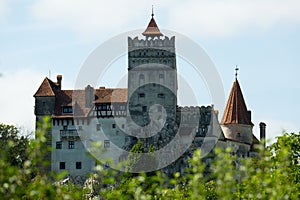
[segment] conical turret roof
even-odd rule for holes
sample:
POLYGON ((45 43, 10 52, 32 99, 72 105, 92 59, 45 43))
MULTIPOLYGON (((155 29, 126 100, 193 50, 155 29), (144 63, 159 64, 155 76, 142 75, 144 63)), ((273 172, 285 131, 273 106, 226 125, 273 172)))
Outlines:
POLYGON ((146 29, 142 34, 143 35, 147 37, 156 37, 163 36, 163 35, 160 31, 156 23, 154 18, 154 14, 152 14, 152 17, 146 29))
POLYGON ((229 97, 223 116, 221 123, 222 124, 239 124, 254 125, 251 121, 251 116, 250 112, 248 112, 244 98, 238 81, 236 78, 233 84, 229 97))

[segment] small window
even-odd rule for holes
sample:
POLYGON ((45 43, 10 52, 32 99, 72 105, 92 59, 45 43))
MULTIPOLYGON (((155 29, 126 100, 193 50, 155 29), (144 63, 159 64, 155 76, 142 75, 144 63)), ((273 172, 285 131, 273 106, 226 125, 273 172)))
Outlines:
POLYGON ((159 79, 164 79, 164 74, 159 74, 159 79))
POLYGON ((62 149, 62 141, 57 141, 56 144, 56 149, 62 149))
POLYGON ((160 93, 156 96, 159 98, 165 98, 165 95, 162 93, 160 93))
POLYGON ((73 110, 71 106, 67 106, 63 107, 63 113, 68 114, 69 113, 73 113, 73 110))
POLYGON ((139 79, 145 79, 145 76, 142 74, 140 74, 139 77, 139 79))
POLYGON ((75 142, 73 141, 69 141, 69 149, 74 149, 75 147, 75 142))
POLYGON ((145 98, 145 94, 143 93, 139 93, 139 98, 145 98))
POLYGON ((82 163, 80 162, 76 162, 76 169, 82 169, 82 163))
POLYGON ((112 124, 112 128, 116 128, 116 124, 112 124))
POLYGON ((107 110, 107 105, 104 104, 104 106, 103 104, 101 110, 107 110))
POLYGON ((140 74, 139 77, 139 85, 143 85, 145 82, 145 76, 142 74, 140 74))
POLYGON ((125 124, 122 124, 121 128, 122 127, 123 130, 125 128, 125 124))
POLYGON ((63 126, 63 130, 68 130, 68 126, 63 126))
POLYGON ((60 162, 59 165, 60 170, 61 169, 65 169, 66 165, 65 166, 65 162, 60 162))
POLYGON ((110 141, 108 140, 104 140, 104 148, 109 148, 110 146, 110 141))
POLYGON ((142 109, 143 112, 147 112, 147 106, 143 106, 142 109))
POLYGON ((120 110, 125 110, 125 105, 120 105, 120 110))
POLYGON ((96 124, 96 130, 99 131, 101 126, 100 124, 96 124))
POLYGON ((78 129, 81 130, 83 130, 81 125, 80 127, 79 125, 78 129))

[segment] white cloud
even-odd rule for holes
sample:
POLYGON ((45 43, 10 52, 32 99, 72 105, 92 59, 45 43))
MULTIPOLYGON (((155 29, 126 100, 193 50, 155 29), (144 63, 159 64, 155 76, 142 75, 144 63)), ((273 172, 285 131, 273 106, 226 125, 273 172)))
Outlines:
POLYGON ((300 22, 300 1, 296 0, 246 0, 242 1, 238 0, 219 1, 203 0, 171 1, 172 0, 158 1, 137 0, 125 1, 121 0, 101 1, 93 0, 89 1, 77 0, 54 0, 50 1, 44 0, 40 0, 35 3, 32 8, 33 15, 40 21, 54 25, 69 28, 81 34, 89 34, 118 33, 142 26, 148 23, 140 20, 147 16, 152 4, 156 5, 154 9, 162 12, 157 14, 164 19, 165 27, 188 34, 195 34, 205 36, 229 36, 238 34, 242 32, 258 32, 262 30, 267 30, 281 23, 293 25, 300 22))
POLYGON ((96 35, 107 34, 123 32, 137 26, 130 25, 133 21, 137 21, 145 11, 150 11, 146 15, 150 17, 151 2, 146 0, 130 1, 110 0, 112 1, 94 0, 87 1, 81 0, 54 0, 50 1, 46 0, 40 0, 33 5, 31 11, 33 15, 39 20, 46 23, 51 26, 56 26, 69 28, 83 35, 96 35))
POLYGON ((43 76, 39 72, 28 69, 22 69, 11 72, 11 71, 1 71, 2 75, 0 78, 1 98, 0 99, 0 109, 2 114, 0 116, 0 123, 12 124, 18 127, 20 126, 24 128, 29 131, 33 131, 35 126, 34 107, 34 99, 33 95, 37 90, 42 80, 43 76))
POLYGON ((283 24, 296 23, 300 23, 300 2, 296 0, 288 0, 284 1, 280 0, 246 0, 242 1, 238 0, 220 1, 202 0, 200 1, 188 1, 183 4, 176 4, 174 10, 169 14, 171 27, 173 27, 179 30, 184 30, 188 33, 190 31, 202 35, 224 36, 237 34, 241 32, 259 32, 262 30, 266 30, 275 26, 282 22, 283 24))

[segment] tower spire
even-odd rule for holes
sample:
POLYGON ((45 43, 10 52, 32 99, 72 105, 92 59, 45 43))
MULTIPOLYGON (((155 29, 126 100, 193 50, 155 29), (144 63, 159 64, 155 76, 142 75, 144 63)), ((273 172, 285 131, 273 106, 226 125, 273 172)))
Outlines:
POLYGON ((236 71, 235 75, 235 79, 237 79, 238 74, 238 70, 239 70, 238 66, 236 65, 235 71, 236 71))
POLYGON ((152 12, 151 16, 153 19, 154 16, 153 5, 152 6, 152 12))
POLYGON ((143 35, 147 37, 145 38, 151 38, 163 36, 163 35, 160 31, 154 19, 153 4, 152 6, 152 10, 151 19, 146 29, 142 34, 143 35))

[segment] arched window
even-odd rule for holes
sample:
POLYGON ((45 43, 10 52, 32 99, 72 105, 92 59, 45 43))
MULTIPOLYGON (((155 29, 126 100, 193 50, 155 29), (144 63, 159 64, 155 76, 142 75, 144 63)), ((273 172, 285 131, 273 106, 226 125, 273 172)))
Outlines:
POLYGON ((164 74, 159 74, 159 82, 160 84, 164 84, 164 77, 165 79, 164 74))
POLYGON ((145 82, 145 78, 144 74, 140 74, 139 77, 139 85, 143 85, 145 82))

